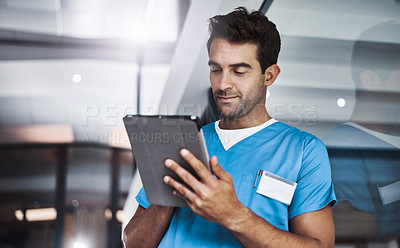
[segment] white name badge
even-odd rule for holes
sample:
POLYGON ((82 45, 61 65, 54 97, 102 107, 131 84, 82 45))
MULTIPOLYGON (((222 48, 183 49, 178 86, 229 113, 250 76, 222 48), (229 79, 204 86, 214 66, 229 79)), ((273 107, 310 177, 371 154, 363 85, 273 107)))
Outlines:
POLYGON ((281 202, 287 205, 290 205, 297 185, 298 184, 291 181, 266 171, 262 171, 260 181, 256 192, 260 194, 270 198, 281 202))
POLYGON ((377 185, 378 189, 382 202, 383 205, 386 205, 400 200, 400 180, 397 181, 383 185, 377 185))

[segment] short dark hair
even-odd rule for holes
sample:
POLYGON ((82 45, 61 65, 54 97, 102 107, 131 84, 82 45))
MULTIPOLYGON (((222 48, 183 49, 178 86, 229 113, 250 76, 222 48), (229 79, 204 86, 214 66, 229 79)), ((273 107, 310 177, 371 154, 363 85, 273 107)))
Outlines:
POLYGON ((209 27, 210 37, 207 42, 208 53, 210 53, 210 46, 214 39, 219 38, 225 39, 231 43, 238 44, 251 43, 257 46, 257 58, 260 64, 263 73, 270 66, 277 63, 279 52, 280 52, 281 42, 280 36, 275 24, 269 20, 262 12, 258 11, 249 12, 245 7, 238 7, 232 12, 225 15, 218 15, 209 19, 209 27))

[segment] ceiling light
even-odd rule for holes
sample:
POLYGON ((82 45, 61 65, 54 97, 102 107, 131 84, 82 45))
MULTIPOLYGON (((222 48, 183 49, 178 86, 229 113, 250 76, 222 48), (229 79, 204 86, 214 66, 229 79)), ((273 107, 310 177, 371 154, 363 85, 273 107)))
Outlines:
POLYGON ((16 220, 22 221, 24 216, 22 211, 20 210, 16 210, 15 213, 15 217, 18 219, 16 220))
POLYGON ((72 76, 72 80, 75 84, 76 83, 82 82, 81 81, 82 78, 80 74, 75 74, 72 76))
MULTIPOLYGON (((117 221, 118 221, 122 223, 124 219, 124 211, 122 210, 117 210, 116 215, 116 217, 117 221)), ((112 216, 112 214, 111 210, 107 208, 106 210, 105 208, 105 216, 107 220, 111 220, 112 216)))
POLYGON ((342 108, 343 107, 347 104, 346 103, 345 99, 341 98, 340 97, 337 101, 337 105, 342 108))
POLYGON ((81 242, 77 242, 79 241, 73 243, 73 248, 87 248, 87 246, 81 242))
MULTIPOLYGON (((31 222, 34 221, 51 221, 56 219, 57 215, 57 211, 53 208, 41 208, 37 209, 30 209, 26 210, 25 216, 26 220, 31 222)), ((20 210, 16 210, 14 213, 16 218, 20 221, 24 220, 23 219, 23 212, 20 210)))

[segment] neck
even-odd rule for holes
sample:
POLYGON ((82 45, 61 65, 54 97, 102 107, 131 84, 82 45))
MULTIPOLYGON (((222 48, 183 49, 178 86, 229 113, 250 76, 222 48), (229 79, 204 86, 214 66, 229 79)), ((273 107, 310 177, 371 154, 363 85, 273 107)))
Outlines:
POLYGON ((237 117, 222 117, 221 122, 220 120, 219 127, 222 129, 226 129, 230 130, 235 129, 239 129, 248 128, 260 125, 271 119, 271 118, 267 112, 265 106, 263 106, 256 109, 245 115, 237 117))

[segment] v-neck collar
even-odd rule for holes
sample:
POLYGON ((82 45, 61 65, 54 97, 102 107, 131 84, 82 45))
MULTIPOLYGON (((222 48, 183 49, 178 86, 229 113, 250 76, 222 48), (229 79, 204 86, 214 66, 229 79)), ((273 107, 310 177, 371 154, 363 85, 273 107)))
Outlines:
POLYGON ((220 120, 216 121, 215 124, 215 130, 217 134, 221 144, 225 150, 226 151, 227 151, 238 143, 244 140, 267 127, 277 122, 279 122, 278 121, 272 118, 271 119, 260 125, 253 127, 241 129, 228 130, 220 129, 219 124, 220 120))

